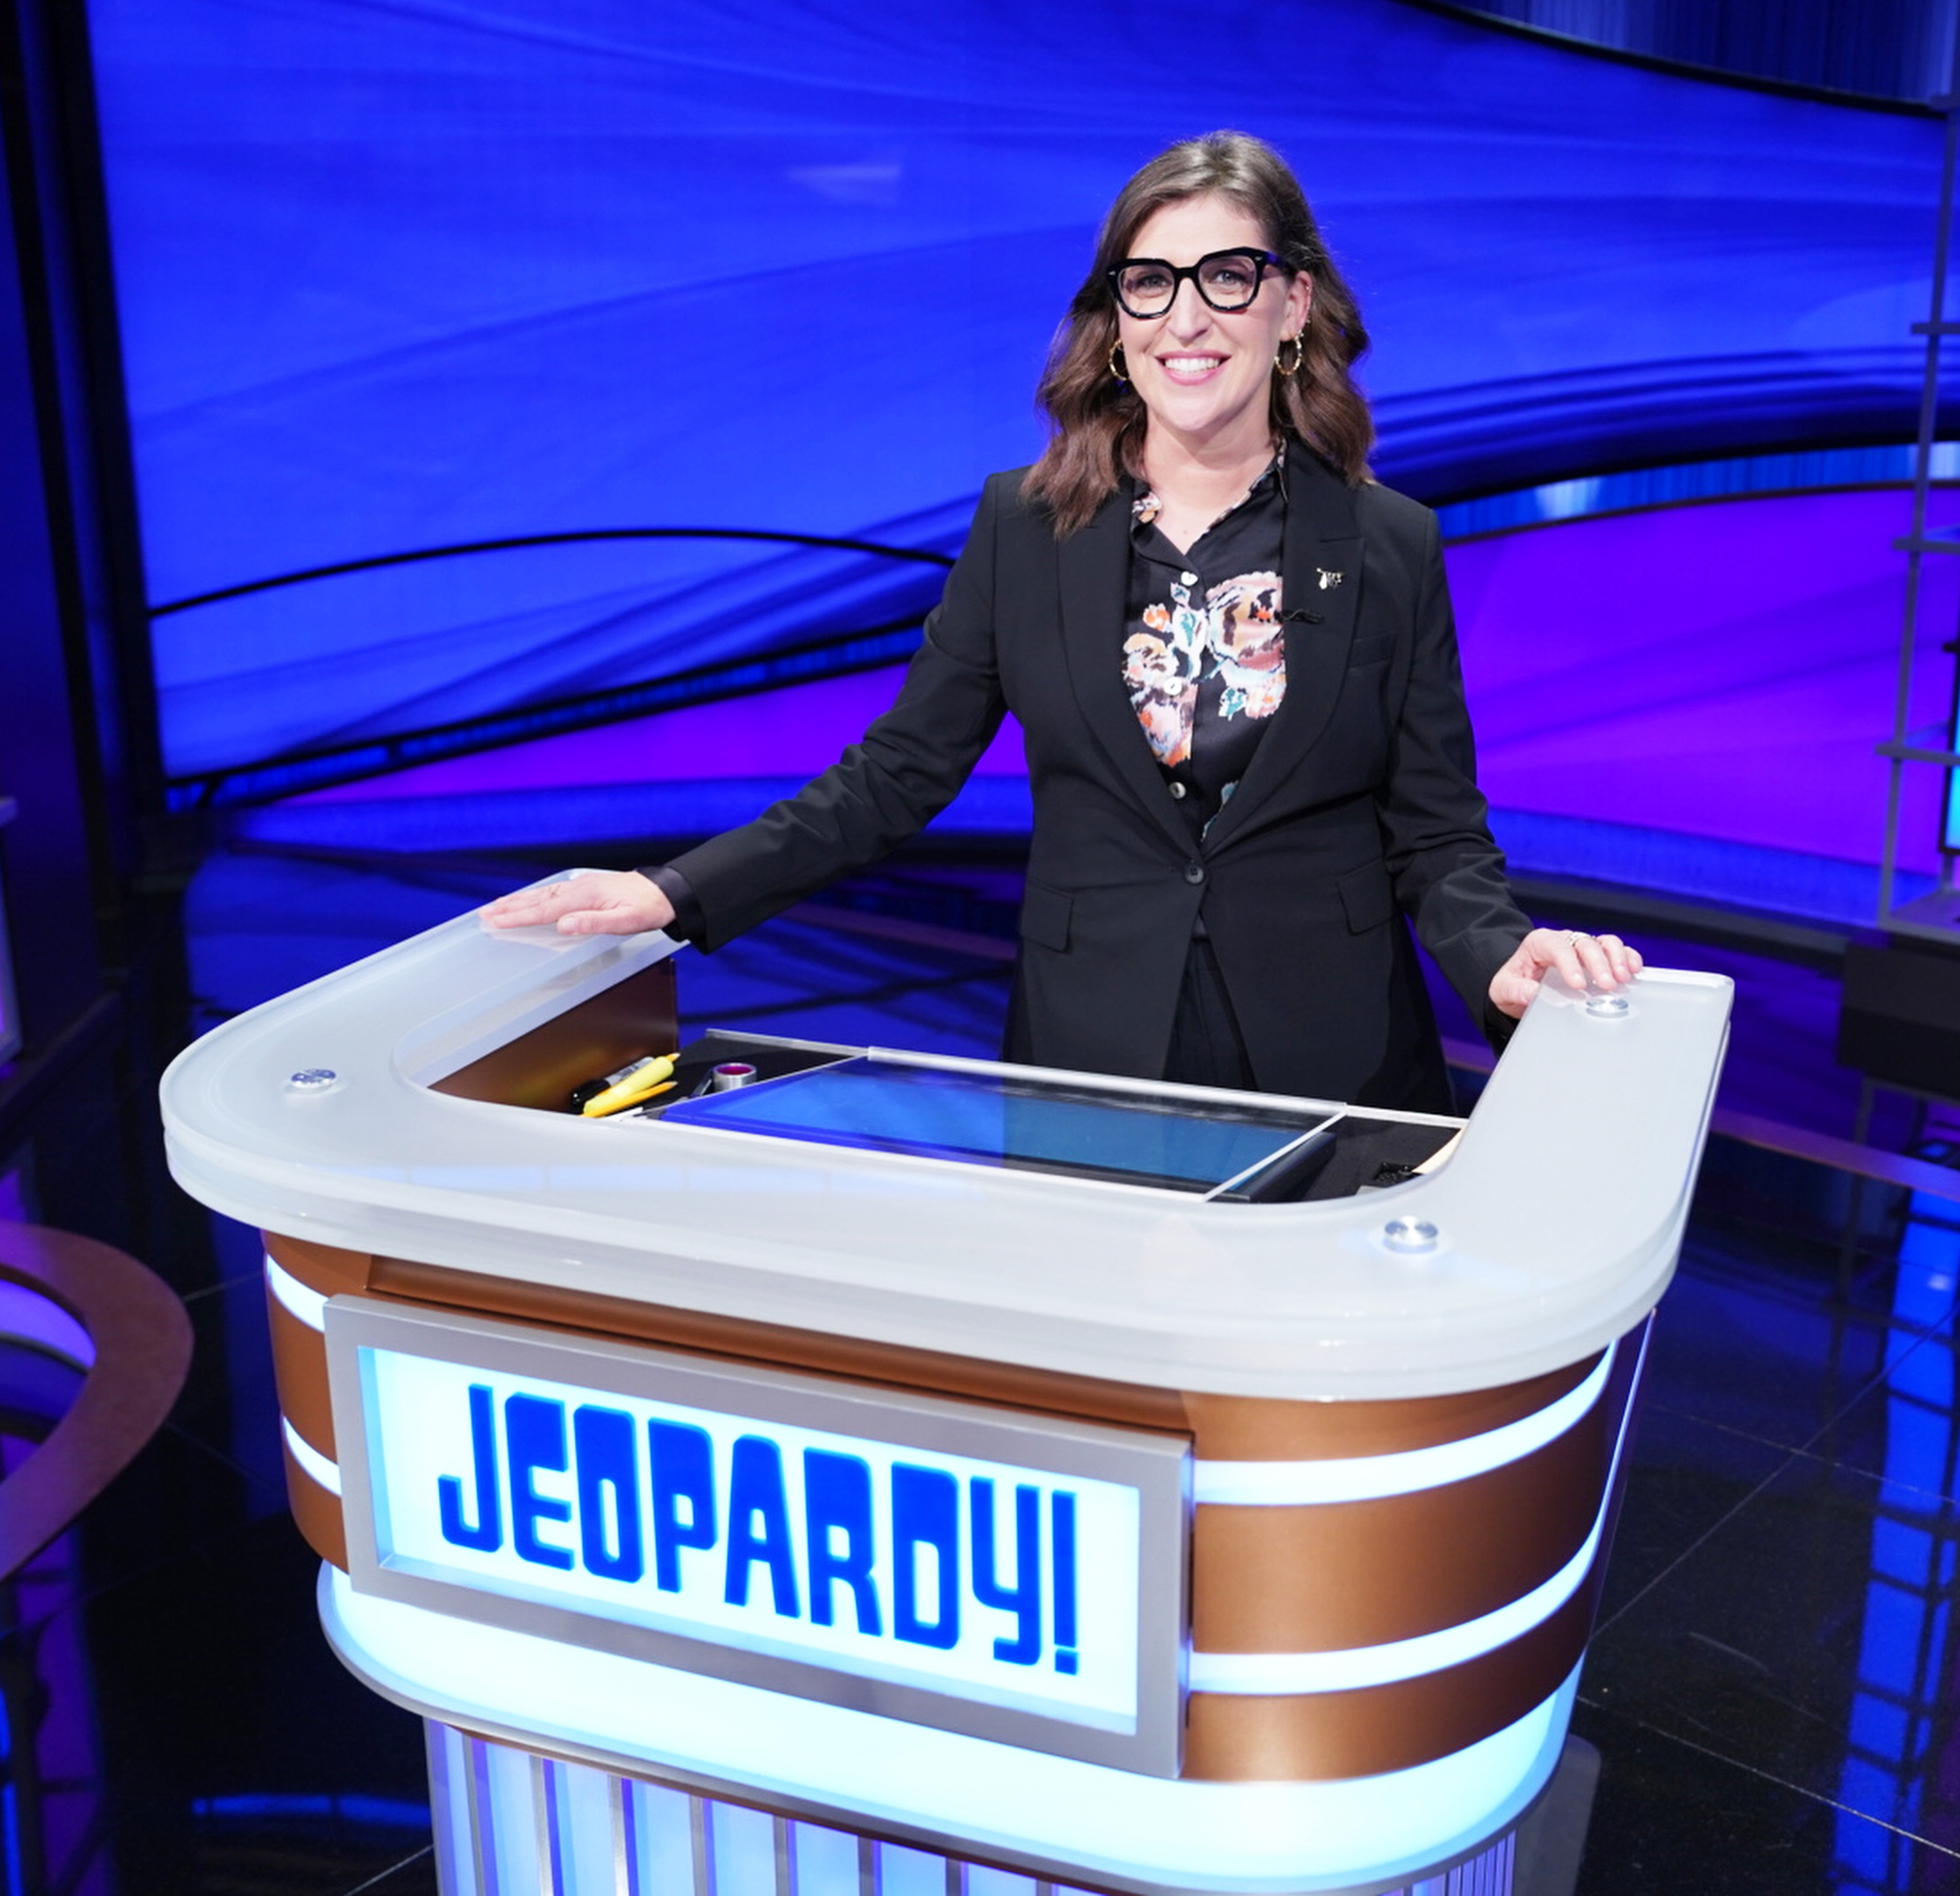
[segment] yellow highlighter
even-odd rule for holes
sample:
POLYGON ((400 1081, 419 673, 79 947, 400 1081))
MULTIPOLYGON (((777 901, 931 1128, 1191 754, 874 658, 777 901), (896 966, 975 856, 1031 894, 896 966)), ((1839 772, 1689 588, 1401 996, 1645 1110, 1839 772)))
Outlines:
POLYGON ((641 1103, 671 1081, 676 1055, 650 1058, 630 1070, 625 1077, 584 1102, 581 1109, 582 1117, 604 1117, 641 1103))

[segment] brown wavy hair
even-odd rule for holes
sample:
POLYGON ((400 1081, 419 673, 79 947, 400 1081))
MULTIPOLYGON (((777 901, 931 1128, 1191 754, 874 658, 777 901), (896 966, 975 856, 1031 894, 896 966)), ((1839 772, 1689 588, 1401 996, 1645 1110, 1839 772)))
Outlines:
POLYGON ((1290 272, 1307 275, 1314 289, 1298 374, 1272 377, 1271 417, 1276 434, 1297 438, 1353 485, 1367 479, 1373 428, 1367 404, 1350 371, 1369 343, 1354 297, 1330 256, 1299 183, 1280 155, 1260 139, 1223 130, 1173 145, 1135 173, 1122 189, 1103 221, 1090 268, 1053 341, 1036 399, 1051 428, 1047 448, 1023 479, 1023 497, 1048 509, 1058 539, 1069 536, 1087 523, 1125 473, 1140 473, 1147 412, 1133 388, 1113 377, 1108 360, 1118 332, 1118 311, 1106 273, 1128 254, 1137 231, 1163 206, 1214 192, 1230 199, 1260 223, 1269 247, 1290 272))

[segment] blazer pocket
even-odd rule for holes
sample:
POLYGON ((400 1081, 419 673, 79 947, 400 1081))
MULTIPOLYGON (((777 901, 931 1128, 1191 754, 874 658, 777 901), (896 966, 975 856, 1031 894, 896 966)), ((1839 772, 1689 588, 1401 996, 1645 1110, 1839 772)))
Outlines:
POLYGON ((1029 880, 1026 884, 1019 927, 1021 937, 1059 953, 1068 950, 1073 896, 1029 880))
POLYGON ((1350 669, 1386 661, 1392 657, 1396 642, 1396 634, 1388 633, 1357 639, 1351 646, 1348 663, 1350 669))
POLYGON ((1396 911, 1394 897, 1385 866, 1379 861, 1364 865, 1337 879, 1335 886, 1344 909, 1351 933, 1358 934, 1388 922, 1396 911))

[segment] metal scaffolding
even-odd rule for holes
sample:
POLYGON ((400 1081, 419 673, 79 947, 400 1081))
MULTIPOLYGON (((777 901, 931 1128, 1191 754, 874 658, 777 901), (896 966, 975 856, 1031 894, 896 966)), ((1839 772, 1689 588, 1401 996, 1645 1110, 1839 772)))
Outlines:
MULTIPOLYGON (((1960 322, 1947 317, 1949 269, 1952 259, 1957 171, 1960 171, 1960 33, 1955 36, 1953 67, 1946 93, 1929 102, 1945 114, 1946 126, 1929 317, 1911 329, 1924 339, 1925 354, 1914 466, 1911 530, 1895 543, 1908 558, 1899 666, 1892 735, 1877 748, 1888 762, 1886 815, 1877 920, 1890 933, 1960 943, 1960 889, 1955 886, 1956 838, 1960 836, 1960 811, 1955 809, 1960 761, 1960 664, 1944 724, 1914 731, 1910 725, 1914 673, 1923 607, 1923 562, 1929 555, 1960 555, 1960 520, 1935 525, 1929 520, 1934 443, 1938 424, 1942 342, 1960 333, 1960 322), (1900 900, 1900 820, 1908 768, 1937 765, 1945 774, 1939 876, 1933 891, 1900 900)), ((1942 647, 1960 658, 1960 636, 1942 647)))

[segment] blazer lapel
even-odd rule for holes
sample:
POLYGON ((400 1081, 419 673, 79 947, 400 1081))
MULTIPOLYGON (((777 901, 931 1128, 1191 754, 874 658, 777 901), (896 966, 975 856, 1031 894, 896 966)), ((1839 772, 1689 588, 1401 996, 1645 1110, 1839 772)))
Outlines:
POLYGON ((1333 713, 1346 673, 1361 592, 1361 542, 1346 485, 1308 452, 1296 445, 1289 448, 1287 509, 1284 538, 1285 694, 1235 792, 1207 829, 1206 847, 1211 851, 1228 840, 1286 781, 1322 734, 1333 713))
POLYGON ((1192 835, 1171 797, 1123 682, 1122 633, 1127 597, 1130 542, 1127 489, 1118 487, 1086 526, 1058 545, 1059 585, 1064 651, 1071 684, 1083 718, 1116 775, 1163 826, 1184 855, 1192 853, 1192 835))

